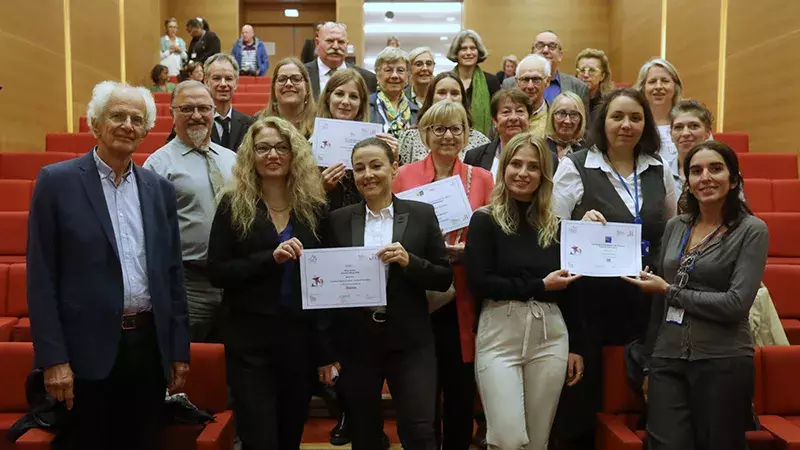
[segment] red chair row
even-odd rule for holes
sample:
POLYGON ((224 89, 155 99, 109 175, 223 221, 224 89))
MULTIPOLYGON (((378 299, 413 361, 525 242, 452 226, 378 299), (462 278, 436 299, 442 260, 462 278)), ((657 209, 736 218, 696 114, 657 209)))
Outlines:
POLYGON ((747 179, 744 183, 744 191, 748 204, 753 211, 757 213, 772 212, 800 212, 800 180, 796 179, 780 179, 776 180, 754 179, 747 179))
POLYGON ((746 133, 722 132, 720 133, 714 133, 713 136, 714 140, 726 143, 737 153, 749 153, 749 135, 746 133))
POLYGON ((24 262, 11 264, 0 264, 0 342, 12 341, 21 342, 30 342, 32 338, 30 328, 30 321, 28 317, 26 274, 26 264, 24 262))
POLYGON ((781 319, 781 323, 791 345, 800 345, 800 265, 778 264, 767 264, 763 280, 769 291, 778 314, 781 319))
MULTIPOLYGON (((262 77, 248 76, 239 76, 239 85, 253 85, 251 84, 264 85, 262 84, 271 85, 271 77, 267 76, 262 77)), ((173 76, 168 79, 172 83, 177 83, 177 76, 173 76)))
MULTIPOLYGON (((47 133, 46 140, 45 152, 53 152, 80 153, 87 151, 97 145, 97 141, 91 132, 84 132, 82 133, 47 133)), ((165 132, 150 132, 143 140, 137 149, 137 153, 144 153, 149 154, 154 152, 166 144, 169 133, 165 132)))
MULTIPOLYGON (((160 448, 183 450, 224 450, 233 449, 234 433, 232 411, 227 409, 227 394, 224 349, 221 344, 202 344, 192 343, 191 348, 191 370, 183 390, 188 396, 191 402, 200 409, 209 411, 214 414, 215 421, 204 426, 196 425, 174 425, 167 427, 161 437, 160 448)), ((3 381, 0 386, 0 449, 41 450, 52 448, 53 433, 39 429, 28 430, 13 446, 5 440, 5 436, 10 427, 29 410, 25 392, 25 380, 33 364, 33 346, 29 343, 0 343, 0 365, 2 369, 3 381)))
MULTIPOLYGON (((763 430, 746 432, 750 450, 779 448, 800 449, 800 390, 796 389, 797 373, 800 368, 800 346, 757 348, 755 356, 755 387, 754 406, 763 430)), ((626 378, 624 362, 624 351, 622 347, 606 347, 604 351, 604 366, 603 381, 604 393, 603 412, 597 416, 597 450, 640 450, 644 448, 645 430, 636 430, 636 423, 645 407, 634 393, 626 378)))
MULTIPOLYGON (((269 86, 255 85, 249 85, 260 88, 267 87, 267 92, 237 90, 233 97, 233 103, 242 103, 259 104, 264 105, 268 102, 270 97, 269 86)), ((156 92, 158 93, 152 93, 158 108, 165 106, 168 108, 171 101, 171 93, 156 92)), ((161 114, 162 109, 159 109, 159 114, 161 114)))
POLYGON ((0 212, 23 212, 28 211, 34 182, 30 180, 4 180, 0 179, 0 212))
MULTIPOLYGON (((79 153, 63 152, 0 152, 0 179, 13 180, 35 180, 41 168, 48 165, 67 160, 80 156, 88 152, 91 147, 87 147, 85 150, 79 153)), ((150 154, 137 152, 132 157, 133 161, 138 165, 142 165, 150 154)))
POLYGON ((758 215, 768 226, 770 235, 768 264, 789 264, 796 265, 800 264, 800 241, 797 234, 800 229, 800 213, 796 212, 773 212, 769 213, 759 213, 758 215))
POLYGON ((740 165, 740 171, 745 179, 751 179, 755 178, 762 179, 798 179, 798 155, 790 153, 738 153, 738 157, 740 165))

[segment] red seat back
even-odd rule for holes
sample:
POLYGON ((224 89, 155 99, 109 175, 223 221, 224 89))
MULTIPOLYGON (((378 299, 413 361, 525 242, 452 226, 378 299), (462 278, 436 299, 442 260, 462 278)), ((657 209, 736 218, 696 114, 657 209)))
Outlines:
POLYGON ((263 77, 247 76, 240 76, 238 82, 239 85, 258 84, 262 84, 271 85, 271 77, 266 77, 268 76, 263 77))
POLYGON ((797 155, 788 153, 782 154, 752 153, 739 153, 738 157, 740 165, 740 171, 744 178, 779 179, 798 179, 797 155))
POLYGON ((800 391, 797 387, 798 373, 800 373, 800 346, 775 346, 775 347, 762 347, 763 382, 764 396, 764 414, 783 415, 800 415, 800 391))
POLYGON ((245 84, 241 85, 237 88, 237 92, 258 93, 267 93, 267 94, 271 93, 271 84, 245 84))
MULTIPOLYGON (((92 133, 48 133, 46 136, 46 151, 51 152, 66 152, 83 153, 95 146, 97 142, 92 133)), ((146 153, 151 153, 166 144, 166 140, 169 135, 167 132, 150 132, 142 141, 137 149, 137 152, 146 153)))
POLYGON ((28 180, 8 180, 0 179, 0 211, 11 212, 22 212, 29 210, 32 188, 32 181, 28 180))
POLYGON ((56 152, 0 152, 0 179, 35 180, 41 168, 48 165, 74 158, 76 153, 56 152))
POLYGON ((7 302, 8 280, 8 264, 0 264, 0 316, 7 316, 7 302))
POLYGON ((745 133, 721 132, 723 133, 714 133, 713 136, 714 140, 726 143, 737 153, 749 153, 749 135, 745 133))
POLYGON ((224 346, 220 344, 191 343, 190 365, 191 369, 184 389, 192 403, 201 409, 217 413, 227 410, 227 391, 224 346))
POLYGON ((774 210, 773 191, 773 185, 772 180, 758 179, 748 179, 744 181, 744 192, 746 200, 752 211, 757 213, 766 212, 771 212, 774 210))
POLYGON ((150 153, 135 153, 131 156, 133 161, 136 165, 142 166, 146 160, 150 155, 150 153))
POLYGON ((607 346, 603 348, 603 407, 601 411, 615 414, 640 412, 644 410, 644 405, 637 397, 633 391, 628 381, 626 374, 624 358, 624 347, 620 346, 607 346))
POLYGON ((763 281, 769 291, 777 312, 781 318, 800 318, 800 265, 776 264, 768 264, 765 270, 763 281))
POLYGON ((774 210, 777 212, 800 212, 800 180, 797 179, 773 180, 773 198, 774 210))
POLYGON ((17 412, 22 413, 27 412, 29 408, 25 392, 25 384, 26 378, 33 366, 33 347, 31 343, 15 342, 0 342, 0 367, 2 367, 2 381, 0 385, 0 412, 5 413, 17 412))
POLYGON ((22 263, 15 263, 8 266, 8 288, 6 314, 12 317, 24 317, 28 315, 27 300, 26 264, 22 263))
POLYGON ((782 212, 774 212, 770 213, 762 213, 758 215, 768 226, 770 235, 769 250, 769 256, 780 257, 800 257, 800 240, 797 235, 800 225, 800 213, 782 212))
POLYGON ((269 102, 270 95, 269 93, 247 92, 236 92, 233 96, 232 102, 236 103, 259 104, 263 106, 269 102))
POLYGON ((157 104, 170 104, 171 100, 172 93, 168 92, 153 92, 152 94, 154 99, 157 104))
POLYGON ((157 103, 156 106, 156 113, 157 117, 171 117, 171 106, 169 102, 165 103, 157 103))
POLYGON ((6 255, 25 256, 26 254, 28 212, 0 212, 0 255, 6 255))
MULTIPOLYGON (((168 112, 164 115, 157 115, 154 128, 149 131, 152 133, 167 133, 171 132, 173 124, 173 120, 168 112)), ((86 116, 81 116, 79 122, 79 132, 90 132, 88 125, 86 116)))

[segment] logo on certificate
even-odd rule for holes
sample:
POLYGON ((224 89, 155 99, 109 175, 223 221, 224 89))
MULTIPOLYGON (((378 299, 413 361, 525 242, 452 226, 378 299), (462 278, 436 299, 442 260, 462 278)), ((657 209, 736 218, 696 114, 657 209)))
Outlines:
POLYGON ((316 264, 317 262, 317 255, 313 255, 308 258, 308 262, 311 264, 316 264))
POLYGON ((329 141, 325 140, 323 140, 321 144, 321 149, 331 148, 331 144, 329 141))
POLYGON ((317 276, 313 277, 312 278, 312 287, 321 287, 324 285, 324 281, 321 277, 317 276))
POLYGON ((582 253, 582 251, 580 247, 576 245, 571 246, 570 255, 577 255, 582 253))
POLYGON ((605 243, 607 244, 611 244, 612 242, 612 236, 605 236, 605 243))

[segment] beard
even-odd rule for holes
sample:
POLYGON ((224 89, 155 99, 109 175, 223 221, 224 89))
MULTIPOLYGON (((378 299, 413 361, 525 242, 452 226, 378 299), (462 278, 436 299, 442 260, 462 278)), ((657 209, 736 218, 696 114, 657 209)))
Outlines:
POLYGON ((187 130, 187 134, 192 143, 195 147, 199 147, 203 144, 206 139, 208 135, 209 128, 205 126, 201 127, 194 127, 187 130))

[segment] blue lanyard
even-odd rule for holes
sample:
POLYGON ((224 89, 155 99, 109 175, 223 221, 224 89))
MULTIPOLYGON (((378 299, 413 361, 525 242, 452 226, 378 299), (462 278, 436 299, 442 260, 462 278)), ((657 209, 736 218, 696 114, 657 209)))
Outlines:
POLYGON ((640 215, 640 211, 638 195, 638 177, 636 171, 636 162, 634 161, 633 173, 634 179, 634 193, 632 194, 627 184, 617 170, 612 166, 612 168, 623 186, 628 194, 632 197, 634 201, 634 205, 635 215, 634 223, 639 224, 643 223, 642 219, 640 215))
MULTIPOLYGON (((678 256, 679 264, 682 261, 686 247, 691 236, 694 227, 693 223, 687 230, 682 239, 678 256)), ((704 250, 704 245, 715 237, 721 228, 723 224, 720 224, 708 235, 699 243, 694 247, 700 250, 704 250)), ((692 264, 689 270, 693 270, 694 264, 692 264)))

